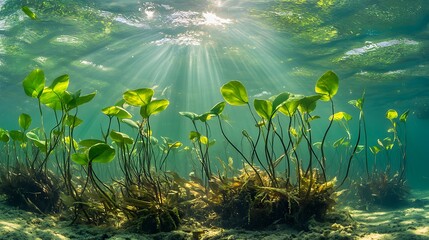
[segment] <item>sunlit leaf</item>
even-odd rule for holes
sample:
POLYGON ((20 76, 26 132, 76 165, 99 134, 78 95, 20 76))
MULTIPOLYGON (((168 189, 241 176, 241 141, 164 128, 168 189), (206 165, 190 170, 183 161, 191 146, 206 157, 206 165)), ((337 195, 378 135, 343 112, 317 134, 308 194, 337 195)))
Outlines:
POLYGON ((129 90, 123 93, 123 98, 127 104, 134 106, 138 106, 139 107, 147 105, 151 100, 153 96, 154 92, 154 90, 149 88, 141 88, 143 89, 129 90))
POLYGON ((160 100, 155 100, 151 101, 146 105, 141 106, 140 113, 140 115, 144 118, 148 118, 152 115, 158 114, 159 113, 163 111, 168 107, 169 103, 169 101, 165 99, 158 99, 160 100))
POLYGON ((81 140, 78 144, 83 147, 88 148, 96 144, 100 143, 104 143, 104 142, 98 139, 84 139, 86 140, 81 140))
POLYGON ((11 130, 10 132, 9 130, 9 135, 12 140, 15 141, 22 142, 24 139, 24 133, 22 131, 18 130, 11 130))
POLYGON ((205 136, 201 135, 199 139, 199 141, 203 144, 207 145, 209 142, 208 138, 205 136))
POLYGON ((322 75, 316 83, 315 88, 315 92, 320 94, 322 95, 321 100, 323 101, 327 101, 331 99, 337 92, 339 87, 339 79, 337 75, 332 71, 329 71, 322 75))
POLYGON ((81 124, 84 121, 79 118, 75 116, 71 115, 67 115, 66 119, 65 117, 65 122, 66 126, 68 126, 74 128, 81 124))
POLYGON ((386 118, 390 120, 396 119, 398 116, 398 115, 397 111, 393 109, 389 109, 386 113, 386 118))
POLYGON ((401 122, 406 122, 407 119, 409 114, 409 110, 407 110, 403 113, 402 113, 399 119, 401 122))
POLYGON ((168 147, 171 148, 178 148, 182 146, 183 144, 181 142, 177 141, 176 142, 168 144, 168 147))
POLYGON ((28 96, 35 98, 39 98, 42 93, 45 86, 45 76, 43 70, 39 69, 35 69, 30 73, 29 73, 23 81, 23 87, 26 94, 28 96))
POLYGON ((211 119, 214 114, 213 114, 209 112, 202 114, 198 116, 198 119, 203 122, 205 122, 211 119))
POLYGON ((120 119, 127 119, 132 117, 132 116, 128 111, 121 107, 116 105, 114 106, 107 107, 102 109, 102 111, 105 115, 109 116, 113 117, 112 116, 116 117, 120 119))
POLYGON ((26 137, 32 141, 36 147, 44 151, 46 148, 46 141, 40 139, 37 135, 37 134, 31 131, 26 133, 26 137))
POLYGON ((370 146, 370 151, 375 155, 379 152, 380 152, 381 149, 377 146, 372 146, 371 148, 370 146))
POLYGON ((89 148, 87 155, 89 161, 101 163, 107 163, 113 160, 115 156, 115 149, 107 144, 103 143, 97 143, 89 148))
POLYGON ((290 95, 287 101, 283 103, 279 109, 279 111, 286 115, 287 116, 292 117, 295 113, 299 105, 301 99, 305 97, 302 95, 290 95))
POLYGON ((303 113, 309 113, 313 111, 316 108, 316 104, 317 100, 321 99, 322 95, 313 95, 311 96, 307 96, 299 100, 299 104, 298 109, 303 113))
POLYGON ((121 119, 121 121, 125 123, 129 126, 135 129, 139 129, 139 123, 133 120, 129 119, 121 119))
POLYGON ((195 113, 191 112, 179 112, 179 114, 188 118, 192 120, 193 121, 198 119, 199 115, 195 113))
POLYGON ((111 139, 117 143, 124 144, 133 144, 133 139, 126 134, 124 133, 113 130, 110 133, 110 135, 111 139))
POLYGON ((67 90, 67 89, 69 85, 69 80, 70 80, 68 75, 66 74, 61 76, 60 76, 56 78, 50 86, 51 89, 56 93, 62 93, 67 90))
POLYGON ((273 111, 277 111, 277 110, 284 105, 291 95, 291 93, 287 92, 283 92, 275 97, 275 98, 272 102, 272 107, 273 111))
POLYGON ((222 86, 220 90, 221 93, 225 101, 231 105, 236 106, 244 105, 248 103, 248 97, 246 89, 242 83, 238 81, 230 81, 222 86))
POLYGON ((88 162, 87 153, 75 153, 71 155, 71 157, 72 161, 80 165, 87 165, 89 161, 88 162))
POLYGON ((225 107, 226 103, 224 102, 220 102, 218 103, 213 107, 212 108, 210 111, 210 113, 215 115, 218 116, 222 113, 225 107))
POLYGON ((21 8, 24 13, 33 20, 36 20, 37 18, 36 14, 27 6, 24 6, 21 8))
POLYGON ((29 127, 30 127, 32 120, 31 116, 27 114, 23 113, 21 114, 20 115, 18 119, 19 125, 25 132, 29 127))
POLYGON ((271 118, 272 114, 272 105, 271 101, 267 100, 254 99, 254 106, 255 110, 260 117, 264 119, 268 120, 271 118))
POLYGON ((200 137, 201 135, 201 134, 195 131, 191 131, 189 134, 189 139, 194 141, 196 139, 200 137))
POLYGON ((330 116, 329 119, 330 121, 335 120, 333 121, 338 121, 343 119, 347 121, 351 120, 352 118, 353 117, 349 114, 345 112, 339 112, 335 113, 336 114, 330 116))

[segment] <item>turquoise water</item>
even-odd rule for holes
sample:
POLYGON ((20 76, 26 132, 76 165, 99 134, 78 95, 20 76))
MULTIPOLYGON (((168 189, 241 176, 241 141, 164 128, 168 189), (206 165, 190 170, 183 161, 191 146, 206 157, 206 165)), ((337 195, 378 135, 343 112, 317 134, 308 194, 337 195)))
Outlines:
MULTIPOLYGON (((146 87, 155 88, 155 97, 169 99, 170 105, 166 111, 152 118, 154 133, 158 136, 166 136, 188 143, 187 135, 192 128, 190 121, 179 115, 180 111, 204 113, 223 98, 218 89, 229 80, 239 80, 246 86, 250 99, 260 98, 264 99, 284 91, 308 95, 313 94, 315 81, 327 70, 333 70, 340 78, 340 89, 334 100, 337 111, 350 112, 356 120, 359 113, 346 102, 359 98, 365 90, 365 106, 370 146, 387 135, 389 121, 384 117, 386 110, 393 108, 401 113, 410 108, 408 123, 408 181, 415 187, 427 187, 429 180, 428 168, 429 102, 429 56, 429 6, 425 1, 371 0, 267 1, 216 0, 210 1, 43 1, 45 5, 24 1, 0 1, 0 127, 6 129, 18 129, 17 117, 23 112, 34 116, 33 128, 37 125, 37 102, 24 94, 21 82, 33 68, 43 68, 49 82, 66 72, 71 78, 70 90, 82 89, 83 93, 98 92, 91 104, 80 108, 79 115, 85 122, 75 130, 78 138, 101 138, 100 128, 108 122, 101 109, 118 101, 125 90, 146 87), (29 6, 39 17, 33 21, 20 10, 23 5, 29 6)), ((225 109, 231 127, 227 130, 240 142, 242 128, 253 128, 245 109, 225 109)), ((317 114, 323 117, 315 123, 313 131, 320 135, 327 124, 330 108, 329 103, 319 103, 317 114)), ((223 158, 234 154, 219 137, 215 154, 223 158)), ((342 135, 342 129, 336 128, 331 131, 329 142, 335 141, 337 135, 342 135)), ((188 163, 178 161, 173 163, 177 168, 188 163)), ((360 174, 359 164, 355 163, 356 176, 360 174)), ((355 131, 356 122, 350 125, 355 131)))

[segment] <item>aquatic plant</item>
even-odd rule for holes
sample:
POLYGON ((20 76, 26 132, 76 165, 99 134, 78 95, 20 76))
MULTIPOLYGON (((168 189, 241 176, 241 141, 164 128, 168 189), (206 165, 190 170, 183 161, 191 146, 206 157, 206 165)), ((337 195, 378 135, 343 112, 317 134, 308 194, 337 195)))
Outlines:
POLYGON ((374 156, 372 168, 367 165, 368 177, 356 181, 356 195, 358 196, 360 205, 367 208, 374 204, 380 206, 394 207, 406 204, 409 193, 409 189, 406 182, 407 148, 406 123, 409 113, 409 109, 399 115, 397 111, 393 109, 388 109, 385 115, 386 118, 391 124, 388 130, 393 136, 377 140, 377 145, 369 147, 374 156), (381 164, 377 157, 382 151, 385 155, 385 161, 381 164), (398 166, 394 166, 392 160, 399 159, 399 161, 395 161, 398 166))

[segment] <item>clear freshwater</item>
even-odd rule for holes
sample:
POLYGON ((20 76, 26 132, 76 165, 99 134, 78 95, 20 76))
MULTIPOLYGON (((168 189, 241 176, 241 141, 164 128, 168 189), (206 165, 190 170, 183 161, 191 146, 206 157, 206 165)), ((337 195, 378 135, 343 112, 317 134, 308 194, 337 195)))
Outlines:
MULTIPOLYGON (((167 110, 152 118, 153 133, 157 136, 166 136, 189 145, 188 133, 192 128, 191 122, 179 114, 180 110, 202 114, 223 99, 218 89, 229 80, 239 80, 245 85, 252 101, 256 98, 265 99, 284 91, 309 95, 314 93, 314 84, 323 73, 331 69, 340 77, 340 88, 334 100, 337 111, 349 112, 357 122, 358 111, 346 102, 361 97, 365 91, 365 111, 370 145, 377 145, 377 140, 388 136, 389 121, 385 117, 385 112, 392 108, 401 113, 409 108, 410 114, 407 122, 408 158, 408 181, 413 188, 427 188, 429 183, 429 143, 429 3, 425 0, 251 0, 207 0, 145 1, 132 0, 110 1, 105 0, 89 1, 68 0, 48 1, 0 0, 0 129, 19 129, 17 118, 23 112, 34 116, 32 127, 37 127, 37 101, 26 96, 21 82, 34 67, 44 69, 48 83, 58 76, 67 73, 71 77, 70 90, 82 89, 82 93, 98 92, 92 103, 79 109, 79 115, 85 122, 76 129, 75 137, 80 138, 101 138, 101 128, 107 124, 107 118, 101 112, 102 108, 115 104, 127 89, 155 88, 155 97, 168 99, 170 104, 167 110), (37 20, 31 20, 21 9, 25 4, 37 14, 37 20)), ((249 129, 254 126, 243 106, 243 111, 227 107, 224 112, 231 126, 227 131, 240 143, 242 129, 249 129)), ((322 118, 315 121, 313 132, 320 135, 316 126, 326 129, 330 112, 329 103, 320 102, 316 111, 322 118)), ((224 159, 234 154, 219 137, 215 154, 224 159)), ((169 163, 175 168, 190 171, 187 160, 182 157, 169 163)), ((331 145, 344 131, 337 126, 330 132, 328 141, 331 145)), ((352 164, 354 176, 362 173, 361 157, 352 164)), ((352 136, 356 133, 356 122, 351 121, 352 136)), ((236 164, 241 164, 236 156, 236 164)))

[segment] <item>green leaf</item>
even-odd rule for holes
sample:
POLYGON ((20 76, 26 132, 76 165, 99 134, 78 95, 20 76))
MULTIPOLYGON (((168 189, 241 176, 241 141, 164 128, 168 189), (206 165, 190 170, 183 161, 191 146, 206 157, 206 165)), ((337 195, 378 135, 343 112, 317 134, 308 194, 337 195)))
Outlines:
POLYGON ((345 112, 339 112, 335 113, 336 114, 330 116, 329 119, 330 121, 334 120, 335 121, 339 121, 343 119, 347 121, 351 120, 352 118, 353 117, 349 114, 345 112))
POLYGON ((340 138, 333 143, 333 147, 336 148, 340 146, 345 141, 346 137, 342 137, 340 138))
POLYGON ((26 137, 31 140, 32 140, 36 147, 37 147, 42 150, 46 150, 46 141, 42 140, 40 140, 36 133, 32 132, 32 131, 26 133, 26 137))
POLYGON ((370 146, 370 151, 375 155, 379 152, 380 152, 381 149, 377 146, 376 145, 371 147, 370 146))
POLYGON ((256 99, 254 101, 254 106, 255 110, 260 117, 264 119, 269 120, 270 119, 272 115, 272 111, 273 107, 272 106, 272 102, 268 100, 264 100, 256 99))
POLYGON ((407 119, 409 114, 409 110, 407 110, 403 113, 402 113, 399 119, 401 122, 406 122, 407 119))
MULTIPOLYGON (((40 97, 40 99, 41 103, 42 103, 48 107, 55 110, 62 110, 65 103, 62 100, 63 94, 65 98, 67 95, 63 93, 58 93, 54 92, 52 88, 48 87, 45 87, 40 97)), ((69 99, 67 100, 70 100, 71 96, 69 95, 68 94, 69 99)))
POLYGON ((398 116, 398 114, 396 110, 390 109, 386 112, 386 118, 390 120, 396 119, 398 116))
POLYGON ((56 78, 53 82, 50 87, 55 93, 62 93, 66 91, 69 85, 69 77, 66 73, 65 75, 60 76, 56 78))
POLYGON ((158 100, 154 100, 150 102, 146 105, 141 106, 140 113, 140 115, 144 118, 148 118, 152 115, 158 114, 159 113, 163 111, 168 107, 169 103, 169 101, 165 99, 160 99, 158 100))
POLYGON ((75 116, 71 115, 67 115, 67 117, 65 119, 65 123, 66 125, 71 127, 74 128, 81 124, 84 121, 79 118, 75 116))
POLYGON ((226 103, 222 101, 222 102, 217 103, 210 111, 210 113, 216 115, 214 116, 219 116, 223 111, 225 107, 226 103))
POLYGON ((285 104, 291 95, 292 94, 288 92, 284 92, 276 96, 272 103, 272 108, 275 112, 276 111, 285 104))
POLYGON ((89 148, 96 144, 100 143, 104 143, 103 141, 96 139, 84 139, 86 140, 82 140, 78 143, 80 147, 81 146, 87 148, 89 148))
POLYGON ((207 145, 209 142, 208 138, 205 136, 201 135, 199 139, 199 140, 202 144, 207 145))
POLYGON ((27 114, 23 113, 19 116, 18 120, 19 124, 19 126, 25 131, 30 127, 32 120, 31 116, 27 114))
POLYGON ((72 100, 68 101, 68 105, 67 109, 70 110, 75 108, 90 101, 95 97, 96 93, 97 92, 93 92, 89 94, 81 96, 81 92, 80 90, 78 91, 72 95, 71 94, 71 99, 72 100))
POLYGON ((191 112, 179 112, 179 114, 192 120, 193 121, 197 120, 199 116, 198 114, 191 112))
POLYGON ((87 155, 89 162, 107 163, 113 160, 115 156, 115 149, 107 144, 103 143, 97 143, 89 148, 87 155))
POLYGON ((337 92, 339 87, 339 79, 337 75, 332 71, 328 71, 317 80, 315 87, 315 92, 318 93, 322 95, 321 100, 323 101, 327 101, 331 99, 337 92))
POLYGON ((304 98, 304 96, 302 95, 290 95, 289 99, 284 103, 283 103, 279 109, 279 111, 286 115, 287 116, 292 117, 295 113, 298 106, 299 106, 300 100, 304 98))
POLYGON ((300 99, 298 108, 299 108, 300 111, 304 113, 309 113, 313 111, 316 107, 316 101, 322 98, 322 95, 313 95, 311 96, 307 96, 301 99, 300 99))
POLYGON ((43 70, 39 69, 34 69, 31 73, 27 75, 25 79, 23 80, 23 84, 24 90, 27 96, 29 96, 33 98, 39 98, 42 93, 45 86, 45 78, 43 70))
POLYGON ((87 165, 89 161, 88 162, 87 153, 75 153, 71 155, 71 160, 80 165, 87 165))
POLYGON ((244 86, 241 82, 237 81, 230 81, 222 86, 220 90, 221 93, 225 101, 231 105, 236 106, 244 105, 248 103, 248 97, 247 92, 244 86))
POLYGON ((124 133, 113 130, 110 133, 110 135, 111 139, 117 143, 124 144, 133 144, 133 139, 126 134, 124 133))
POLYGON ((127 119, 132 117, 132 116, 128 111, 121 107, 116 105, 114 106, 107 107, 103 109, 102 110, 102 111, 105 115, 113 117, 114 116, 118 118, 119 119, 127 119))
POLYGON ((183 144, 179 141, 177 141, 173 143, 169 143, 168 146, 170 148, 178 148, 182 146, 183 144))
POLYGON ((31 10, 30 9, 28 6, 24 6, 21 8, 24 13, 33 20, 36 20, 37 18, 36 14, 31 10))
POLYGON ((154 90, 149 88, 141 88, 143 89, 129 90, 123 93, 123 98, 127 104, 134 106, 138 106, 139 107, 147 105, 151 100, 153 96, 154 92, 154 90))
POLYGON ((129 119, 121 119, 121 121, 125 123, 129 126, 135 129, 139 129, 139 123, 133 120, 129 119))
POLYGON ((201 122, 205 122, 211 119, 213 117, 211 116, 215 116, 211 113, 209 112, 202 114, 198 116, 198 118, 201 122))
POLYGON ((189 139, 193 141, 196 139, 200 138, 201 134, 195 131, 191 131, 189 134, 189 139))
POLYGON ((23 142, 24 138, 24 133, 19 130, 11 130, 10 132, 9 130, 9 135, 12 140, 14 141, 23 142))
POLYGON ((10 139, 7 131, 3 129, 0 128, 0 141, 7 143, 9 140, 10 139))

